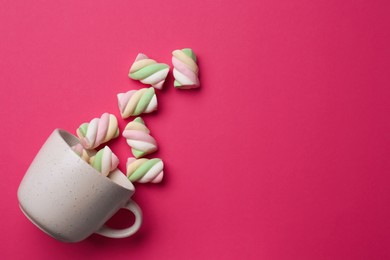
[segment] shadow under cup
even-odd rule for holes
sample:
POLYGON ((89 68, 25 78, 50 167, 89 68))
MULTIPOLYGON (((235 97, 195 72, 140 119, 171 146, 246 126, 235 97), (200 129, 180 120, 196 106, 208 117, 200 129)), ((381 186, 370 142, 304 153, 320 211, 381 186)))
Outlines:
POLYGON ((45 142, 28 169, 18 189, 18 200, 23 213, 37 226, 46 233, 59 240, 67 242, 75 242, 83 240, 92 234, 97 233, 111 237, 126 237, 137 231, 140 225, 141 214, 138 206, 129 199, 134 192, 134 186, 119 169, 111 174, 111 179, 98 172, 74 152, 71 147, 79 142, 75 136, 65 131, 56 129, 45 142), (122 207, 129 208, 136 216, 136 223, 138 218, 138 227, 133 227, 133 231, 116 235, 104 234, 109 228, 104 226, 105 222, 115 214, 122 207))

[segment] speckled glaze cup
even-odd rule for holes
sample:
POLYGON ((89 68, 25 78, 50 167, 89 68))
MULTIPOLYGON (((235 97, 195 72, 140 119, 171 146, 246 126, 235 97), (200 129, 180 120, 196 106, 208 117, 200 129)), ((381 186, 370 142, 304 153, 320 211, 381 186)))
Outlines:
POLYGON ((66 242, 77 242, 83 240, 94 233, 113 238, 121 238, 130 236, 138 230, 142 222, 142 213, 137 204, 130 199, 134 192, 134 187, 124 174, 118 170, 111 173, 109 178, 97 171, 77 155, 70 147, 78 143, 78 139, 73 135, 63 130, 56 129, 48 138, 29 167, 18 189, 18 198, 21 209, 28 219, 43 231, 58 240, 66 242), (113 229, 106 226, 105 222, 109 219, 121 208, 129 209, 135 216, 135 221, 133 225, 124 229, 113 229))

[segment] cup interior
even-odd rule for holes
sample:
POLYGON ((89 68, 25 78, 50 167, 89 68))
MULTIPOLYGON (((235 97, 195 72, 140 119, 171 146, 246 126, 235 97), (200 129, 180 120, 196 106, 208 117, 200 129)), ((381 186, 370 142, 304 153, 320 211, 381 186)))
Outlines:
MULTIPOLYGON (((135 189, 133 184, 127 179, 126 175, 122 173, 119 169, 117 169, 110 173, 110 174, 107 179, 114 183, 116 185, 118 185, 128 190, 130 190, 134 191, 135 189)), ((57 132, 61 138, 67 145, 69 149, 80 142, 78 138, 72 134, 64 130, 58 129, 57 128, 57 132)), ((85 164, 96 172, 96 174, 102 174, 99 172, 89 164, 86 162, 82 160, 82 163, 86 163, 85 164)), ((79 156, 75 153, 74 154, 75 156, 79 156)))

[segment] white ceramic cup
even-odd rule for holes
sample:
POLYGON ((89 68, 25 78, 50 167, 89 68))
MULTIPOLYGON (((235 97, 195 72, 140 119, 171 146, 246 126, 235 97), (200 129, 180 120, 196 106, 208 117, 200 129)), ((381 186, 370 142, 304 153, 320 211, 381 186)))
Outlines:
POLYGON ((70 147, 80 142, 75 136, 63 130, 56 129, 48 138, 29 167, 18 189, 18 198, 21 209, 28 219, 43 231, 56 239, 66 242, 79 242, 94 233, 113 238, 121 238, 130 236, 138 230, 142 222, 142 213, 137 204, 130 199, 134 192, 134 186, 121 171, 116 170, 107 177, 96 170, 78 156, 70 147), (135 216, 135 221, 133 225, 124 229, 113 229, 106 226, 105 222, 109 219, 121 208, 129 209, 135 216))

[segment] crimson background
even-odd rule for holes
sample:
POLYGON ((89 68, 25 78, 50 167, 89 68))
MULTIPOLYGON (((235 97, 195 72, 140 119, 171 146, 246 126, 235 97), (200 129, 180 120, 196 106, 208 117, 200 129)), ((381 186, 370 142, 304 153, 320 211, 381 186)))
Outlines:
MULTIPOLYGON (((0 253, 3 259, 47 259, 52 256, 58 259, 217 259, 390 259, 390 227, 389 156, 390 152, 389 83, 390 6, 388 1, 369 0, 304 0, 154 1, 90 1, 42 1, 1 0, 0 13, 0 105, 1 133, 0 167, 2 171, 0 185, 1 197, 0 253), (82 123, 107 111, 119 115, 116 100, 117 93, 143 86, 127 77, 128 70, 138 52, 143 52, 159 61, 170 63, 172 49, 192 47, 199 58, 202 88, 198 90, 175 90, 171 74, 163 91, 158 93, 159 111, 144 117, 161 148, 157 154, 166 164, 166 179, 161 185, 138 185, 134 198, 144 210, 144 223, 139 233, 129 239, 113 240, 94 235, 81 243, 69 244, 60 243, 41 232, 26 219, 19 210, 16 195, 17 188, 29 164, 48 135, 57 127, 73 131, 82 123)), ((121 160, 120 169, 131 152, 122 138, 110 144, 121 160)), ((121 212, 110 223, 114 226, 127 226, 130 222, 128 213, 121 212)), ((129 120, 120 120, 121 130, 129 120)))

